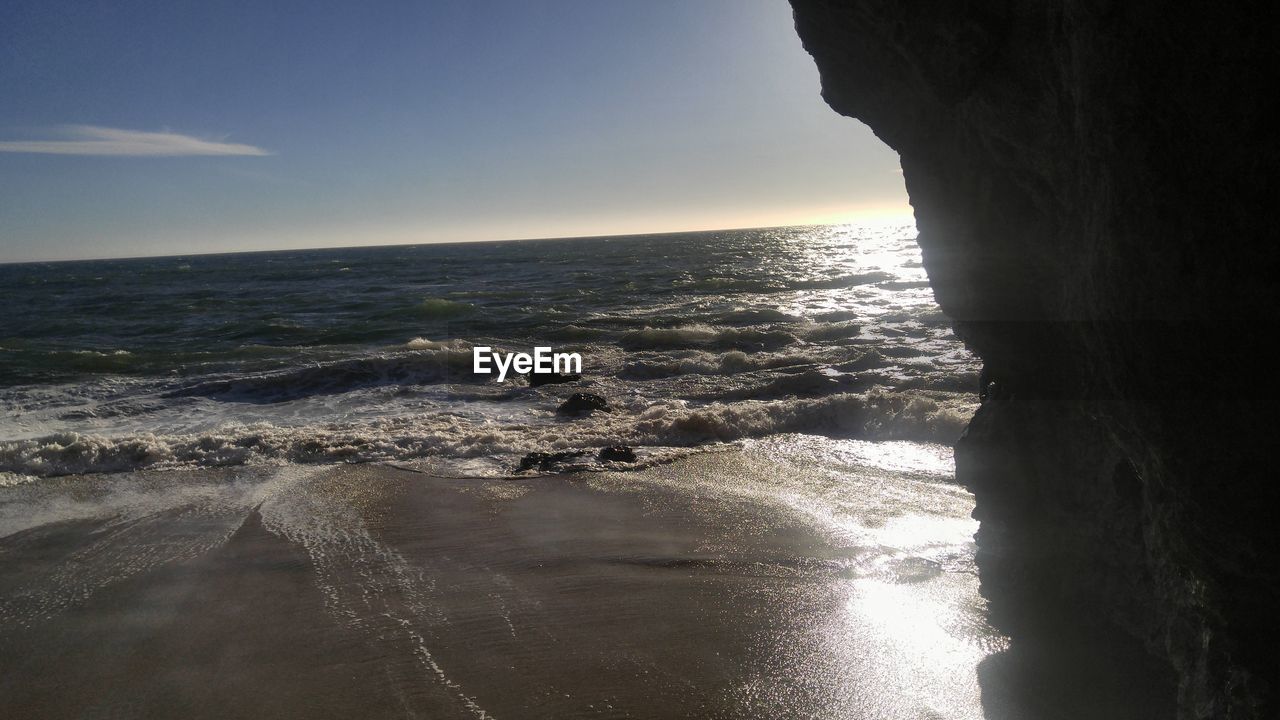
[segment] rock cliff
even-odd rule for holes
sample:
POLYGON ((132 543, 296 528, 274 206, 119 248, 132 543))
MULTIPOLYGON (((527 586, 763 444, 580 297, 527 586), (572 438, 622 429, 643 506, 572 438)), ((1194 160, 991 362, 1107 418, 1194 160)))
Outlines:
POLYGON ((1114 643, 1130 637, 1144 648, 1119 674, 1143 678, 1184 718, 1277 718, 1280 591, 1275 437, 1277 246, 1271 214, 1277 153, 1272 106, 1276 90, 1277 42, 1272 8, 1253 1, 1226 5, 1069 1, 791 0, 800 37, 820 68, 824 99, 839 113, 862 120, 899 153, 936 299, 968 346, 984 359, 985 400, 956 451, 958 476, 977 496, 979 568, 993 621, 1013 637, 1013 650, 1071 638, 1086 661, 1115 659, 1114 643))

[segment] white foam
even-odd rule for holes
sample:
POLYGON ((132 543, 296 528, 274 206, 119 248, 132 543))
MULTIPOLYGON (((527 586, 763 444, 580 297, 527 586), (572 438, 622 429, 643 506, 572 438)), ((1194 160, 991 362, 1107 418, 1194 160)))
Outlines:
POLYGON ((482 414, 433 413, 428 415, 375 418, 359 422, 300 425, 226 422, 210 432, 167 435, 149 433, 117 438, 67 432, 41 438, 0 442, 0 472, 42 476, 131 470, 146 467, 167 467, 387 461, 430 457, 494 459, 495 467, 508 466, 510 458, 532 451, 605 447, 618 444, 675 447, 793 432, 874 439, 909 439, 949 443, 957 439, 972 411, 972 404, 958 396, 876 390, 865 393, 845 393, 821 397, 697 404, 673 399, 650 401, 638 396, 614 399, 615 410, 571 422, 556 419, 550 409, 532 405, 492 420, 482 414))

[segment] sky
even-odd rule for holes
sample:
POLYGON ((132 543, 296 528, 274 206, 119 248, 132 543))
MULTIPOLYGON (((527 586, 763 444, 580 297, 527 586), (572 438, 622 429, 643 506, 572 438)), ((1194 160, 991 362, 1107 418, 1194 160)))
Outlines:
POLYGON ((838 116, 821 101, 817 69, 798 41, 786 0, 418 0, 411 2, 112 0, 5 0, 0 12, 0 262, 318 247, 580 236, 874 220, 910 215, 897 156, 859 122, 838 116))

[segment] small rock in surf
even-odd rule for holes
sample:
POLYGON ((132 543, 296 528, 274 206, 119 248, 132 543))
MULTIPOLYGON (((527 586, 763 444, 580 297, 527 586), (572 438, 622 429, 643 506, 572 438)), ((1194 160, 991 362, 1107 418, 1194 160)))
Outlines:
POLYGON ((516 472, 523 472, 535 469, 541 471, 554 471, 567 462, 585 455, 585 451, 571 451, 549 452, 534 451, 527 454, 523 457, 517 467, 516 472))
POLYGON ((631 447, 623 445, 602 448, 598 455, 598 460, 602 462, 617 462, 632 463, 636 461, 636 453, 631 447))
POLYGON ((596 411, 608 411, 607 401, 601 396, 588 393, 575 393, 557 409, 557 414, 577 417, 591 414, 596 411))

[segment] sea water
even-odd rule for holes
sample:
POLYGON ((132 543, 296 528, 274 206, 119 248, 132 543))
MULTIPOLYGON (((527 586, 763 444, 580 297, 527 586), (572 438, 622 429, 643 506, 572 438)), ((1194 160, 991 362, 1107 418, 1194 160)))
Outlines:
POLYGON ((934 303, 911 226, 826 226, 559 240, 329 249, 0 266, 0 482, 12 484, 43 476, 175 467, 385 461, 427 465, 437 473, 492 476, 509 473, 529 451, 584 450, 576 467, 591 466, 596 448, 619 445, 635 446, 641 464, 722 444, 784 432, 949 444, 957 438, 975 403, 976 365, 934 303), (527 353, 540 346, 582 356, 584 378, 576 383, 531 387, 525 378, 474 373, 473 347, 527 353), (575 391, 605 397, 611 410, 569 421, 554 412, 575 391))
POLYGON ((977 366, 936 307, 910 226, 785 228, 589 239, 364 248, 0 266, 0 547, 11 560, 0 574, 0 646, 15 708, 73 717, 125 706, 224 716, 227 707, 321 708, 340 715, 463 717, 887 717, 974 720, 1001 703, 1001 678, 979 668, 1006 645, 986 621, 974 563, 972 495, 955 483, 950 449, 976 405, 977 366), (582 378, 558 385, 475 372, 475 348, 515 354, 545 347, 582 356, 582 378), (570 460, 535 472, 582 471, 561 477, 513 478, 524 454, 562 451, 570 460), (557 415, 559 404, 579 391, 601 395, 609 409, 578 418, 557 415), (632 446, 636 462, 601 461, 599 448, 632 446), (237 663, 199 663, 232 652, 237 663))

